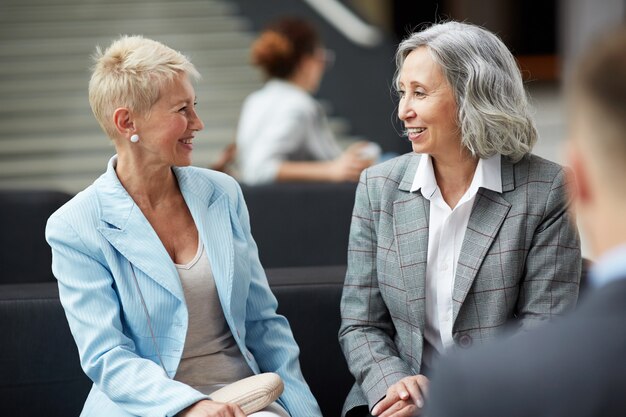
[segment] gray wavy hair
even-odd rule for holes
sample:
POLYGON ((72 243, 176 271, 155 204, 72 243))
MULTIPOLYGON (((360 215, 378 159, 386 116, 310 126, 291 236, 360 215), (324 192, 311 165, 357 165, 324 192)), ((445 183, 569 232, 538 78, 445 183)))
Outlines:
POLYGON ((456 22, 437 23, 411 35, 399 44, 396 54, 396 66, 395 83, 398 87, 400 69, 409 53, 422 46, 427 47, 433 58, 440 66, 453 91, 458 110, 458 118, 463 145, 476 157, 487 158, 499 153, 516 162, 531 151, 537 139, 537 133, 533 118, 531 117, 528 100, 519 69, 512 54, 496 35, 478 26, 456 22))

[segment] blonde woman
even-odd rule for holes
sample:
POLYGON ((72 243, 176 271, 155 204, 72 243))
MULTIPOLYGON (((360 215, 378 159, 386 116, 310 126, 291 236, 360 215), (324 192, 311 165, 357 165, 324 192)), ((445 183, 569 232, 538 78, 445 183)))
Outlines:
POLYGON ((196 112, 196 99, 192 82, 199 74, 185 56, 160 43, 137 36, 119 38, 104 52, 98 51, 89 87, 89 96, 94 115, 115 146, 117 154, 109 161, 107 172, 50 217, 45 234, 53 252, 53 271, 58 280, 60 297, 79 350, 82 367, 94 383, 81 416, 182 416, 187 417, 244 416, 239 406, 211 401, 210 394, 221 386, 261 372, 277 372, 286 384, 283 395, 258 416, 320 416, 320 411, 300 372, 297 347, 285 318, 276 314, 276 300, 270 291, 251 236, 247 210, 237 183, 227 175, 190 166, 196 133, 204 127, 196 112))

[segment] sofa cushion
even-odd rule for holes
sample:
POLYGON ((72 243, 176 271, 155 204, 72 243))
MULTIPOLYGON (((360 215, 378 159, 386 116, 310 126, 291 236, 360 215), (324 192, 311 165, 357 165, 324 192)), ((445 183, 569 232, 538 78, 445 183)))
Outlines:
POLYGON ((262 264, 267 268, 305 266, 318 266, 339 265, 347 263, 347 250, 350 225, 356 187, 354 183, 279 183, 259 186, 241 186, 248 207, 253 235, 257 243, 262 264))
POLYGON ((286 316, 289 321, 295 338, 301 350, 300 359, 303 374, 322 410, 324 416, 340 416, 343 403, 354 381, 349 371, 338 342, 338 332, 340 324, 340 301, 346 270, 346 266, 328 266, 326 267, 292 268, 274 268, 266 271, 271 288, 278 300, 278 313, 286 316))
POLYGON ((71 198, 70 194, 55 191, 35 190, 0 190, 0 243, 0 264, 3 268, 0 272, 0 284, 38 282, 53 282, 54 278, 51 272, 51 251, 45 239, 45 226, 49 216, 71 198))
POLYGON ((0 334, 4 335, 0 346, 0 416, 78 416, 91 385, 89 380, 81 369, 77 350, 58 297, 58 291, 56 282, 43 283, 17 284, 0 286, 0 334))

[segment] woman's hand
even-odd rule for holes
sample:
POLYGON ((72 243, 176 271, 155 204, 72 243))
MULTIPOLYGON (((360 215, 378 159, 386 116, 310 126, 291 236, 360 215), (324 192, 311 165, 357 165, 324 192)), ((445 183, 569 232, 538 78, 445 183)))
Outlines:
POLYGON ((208 400, 201 400, 178 413, 178 417, 246 417, 240 407, 234 404, 221 403, 208 400))
POLYGON ((357 182, 362 171, 372 165, 374 161, 371 159, 364 159, 362 155, 362 150, 369 143, 365 142, 357 142, 348 147, 342 154, 340 157, 331 162, 330 171, 329 173, 332 179, 337 182, 348 181, 357 182))
POLYGON ((417 375, 404 378, 388 388, 386 396, 372 409, 372 415, 379 417, 409 417, 419 415, 424 405, 424 401, 428 394, 428 389, 429 381, 424 375, 417 375))

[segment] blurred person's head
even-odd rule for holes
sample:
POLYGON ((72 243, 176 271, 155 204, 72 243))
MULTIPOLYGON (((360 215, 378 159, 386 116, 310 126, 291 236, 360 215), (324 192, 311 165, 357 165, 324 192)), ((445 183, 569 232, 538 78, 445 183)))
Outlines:
POLYGON ((531 151, 537 139, 537 134, 533 119, 530 114, 527 96, 519 69, 512 54, 496 35, 475 25, 455 22, 446 22, 432 25, 411 35, 401 42, 396 53, 396 70, 395 83, 400 95, 398 114, 405 126, 415 152, 431 154, 450 151, 455 144, 470 155, 479 158, 487 158, 499 153, 515 162, 531 151))
POLYGON ((275 78, 289 81, 300 86, 307 91, 314 92, 318 89, 324 70, 326 58, 319 36, 313 25, 304 19, 290 17, 281 19, 267 26, 253 44, 251 50, 251 60, 254 65, 260 68, 268 79, 275 78))
POLYGON ((569 95, 569 128, 570 144, 569 161, 576 179, 570 183, 576 203, 577 211, 593 251, 598 255, 621 243, 626 242, 626 40, 626 26, 608 33, 590 46, 580 59, 571 79, 569 95))
POLYGON ((89 100, 93 113, 103 129, 112 140, 120 137, 120 133, 114 122, 114 114, 117 108, 125 108, 137 115, 148 115, 151 108, 161 96, 162 89, 175 78, 184 76, 195 80, 199 78, 199 74, 191 62, 182 54, 156 41, 138 36, 122 36, 110 45, 104 52, 98 47, 93 58, 95 62, 89 85, 89 100))

